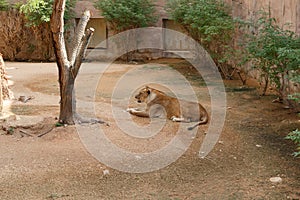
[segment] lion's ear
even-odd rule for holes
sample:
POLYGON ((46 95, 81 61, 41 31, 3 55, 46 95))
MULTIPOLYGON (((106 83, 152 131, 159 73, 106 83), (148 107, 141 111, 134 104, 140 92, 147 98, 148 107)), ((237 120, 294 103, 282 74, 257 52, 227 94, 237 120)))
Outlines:
POLYGON ((151 92, 151 90, 149 86, 145 86, 145 88, 148 94, 152 93, 151 92))

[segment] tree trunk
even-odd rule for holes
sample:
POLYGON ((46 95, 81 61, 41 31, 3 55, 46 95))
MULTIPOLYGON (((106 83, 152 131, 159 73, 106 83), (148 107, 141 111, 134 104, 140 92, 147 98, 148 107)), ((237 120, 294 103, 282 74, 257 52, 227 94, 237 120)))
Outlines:
POLYGON ((13 94, 9 88, 8 83, 8 81, 5 68, 5 64, 1 52, 0 55, 0 112, 2 112, 3 106, 3 100, 13 99, 13 94))
POLYGON ((64 22, 63 15, 64 17, 65 0, 54 0, 53 11, 51 18, 51 29, 53 37, 53 43, 55 52, 56 60, 59 72, 60 98, 61 96, 60 105, 60 111, 59 122, 65 124, 74 124, 73 112, 72 105, 72 97, 73 87, 69 87, 70 76, 69 71, 70 65, 67 56, 64 35, 64 22))
MULTIPOLYGON (((2 88, 2 81, 0 81, 0 115, 2 113, 3 109, 3 101, 2 88)), ((1 76, 2 78, 2 73, 0 74, 1 76)))
POLYGON ((284 106, 288 108, 291 106, 291 105, 288 98, 288 94, 290 94, 289 90, 290 88, 289 84, 290 82, 289 76, 289 72, 288 70, 284 70, 284 72, 282 72, 281 76, 282 80, 282 84, 280 88, 280 91, 279 92, 281 97, 283 101, 284 106))
POLYGON ((63 124, 67 124, 71 125, 74 124, 74 115, 76 111, 75 104, 74 85, 75 79, 70 75, 71 73, 70 72, 66 72, 63 76, 61 76, 59 81, 61 94, 60 111, 59 122, 63 124))
POLYGON ((81 41, 84 36, 85 32, 85 29, 89 20, 90 16, 90 12, 87 10, 86 10, 83 15, 76 28, 74 35, 74 39, 73 39, 71 44, 70 45, 69 51, 68 58, 72 66, 73 65, 74 65, 76 58, 77 54, 78 56, 78 51, 80 47, 82 41, 81 41))
POLYGON ((268 75, 265 74, 264 77, 265 82, 262 93, 262 96, 265 96, 268 88, 269 83, 269 79, 268 75))
POLYGON ((51 17, 51 29, 53 40, 54 49, 59 73, 60 97, 61 97, 60 106, 60 111, 59 122, 63 124, 67 124, 71 125, 75 123, 74 117, 76 113, 76 104, 74 90, 74 84, 78 73, 87 47, 94 30, 95 29, 91 28, 86 31, 85 30, 88 21, 90 17, 90 11, 85 11, 81 19, 77 28, 74 36, 72 45, 70 48, 69 56, 67 53, 64 36, 64 22, 63 15, 64 17, 65 6, 66 0, 55 0, 53 4, 53 11, 51 17))

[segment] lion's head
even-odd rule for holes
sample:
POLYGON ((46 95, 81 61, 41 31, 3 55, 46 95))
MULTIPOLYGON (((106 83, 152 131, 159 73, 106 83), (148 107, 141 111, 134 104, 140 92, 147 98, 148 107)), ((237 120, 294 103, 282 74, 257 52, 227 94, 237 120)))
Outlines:
POLYGON ((151 89, 147 86, 145 86, 145 87, 141 89, 137 95, 134 97, 136 98, 138 103, 146 103, 147 101, 147 99, 151 93, 151 89))

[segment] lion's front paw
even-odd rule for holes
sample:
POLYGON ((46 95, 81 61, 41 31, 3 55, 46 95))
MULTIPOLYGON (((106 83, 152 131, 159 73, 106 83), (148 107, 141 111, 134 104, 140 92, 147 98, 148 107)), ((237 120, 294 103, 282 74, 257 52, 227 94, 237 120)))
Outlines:
POLYGON ((137 110, 136 108, 127 108, 126 111, 130 113, 134 113, 138 111, 137 110))
POLYGON ((131 108, 128 108, 127 107, 126 112, 130 112, 129 113, 133 110, 135 109, 131 108))
POLYGON ((176 120, 178 119, 174 116, 173 115, 170 119, 174 122, 178 121, 176 120))
POLYGON ((172 116, 171 119, 173 122, 181 122, 185 119, 182 118, 179 118, 175 116, 172 116))

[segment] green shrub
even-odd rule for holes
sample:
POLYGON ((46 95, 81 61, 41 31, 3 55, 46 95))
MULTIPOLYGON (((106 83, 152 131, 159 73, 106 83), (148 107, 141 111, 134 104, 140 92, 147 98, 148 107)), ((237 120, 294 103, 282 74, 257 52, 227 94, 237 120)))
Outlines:
MULTIPOLYGON (((289 97, 289 99, 294 101, 298 103, 300 103, 300 93, 293 93, 295 94, 290 94, 289 97)), ((300 84, 300 76, 298 73, 296 76, 292 78, 292 80, 295 84, 296 83, 300 84)))
POLYGON ((254 68, 260 70, 262 75, 266 81, 265 92, 269 81, 274 84, 281 99, 286 100, 288 99, 289 91, 289 87, 290 81, 293 77, 297 76, 299 72, 300 60, 300 37, 293 32, 287 29, 278 26, 274 18, 269 18, 267 14, 264 13, 253 26, 258 33, 253 34, 249 34, 249 39, 246 45, 247 53, 246 55, 249 62, 250 61, 254 68))
POLYGON ((156 22, 157 18, 155 14, 155 6, 152 2, 152 0, 98 0, 95 5, 98 9, 102 10, 102 14, 105 18, 110 24, 112 29, 116 32, 120 32, 131 29, 149 26, 156 22))
MULTIPOLYGON (((20 12, 24 14, 29 26, 37 26, 41 24, 46 22, 46 23, 50 22, 50 18, 52 13, 52 7, 54 0, 27 0, 27 3, 20 6, 20 12)), ((74 17, 74 15, 72 9, 75 6, 76 0, 67 0, 66 5, 66 10, 64 18, 67 21, 73 17, 74 17)))
POLYGON ((32 26, 36 26, 44 22, 50 22, 50 17, 52 13, 52 2, 49 0, 28 0, 26 4, 22 5, 20 8, 20 12, 23 13, 28 21, 28 25, 32 26))
POLYGON ((300 131, 297 129, 293 131, 288 134, 289 135, 284 138, 291 140, 296 144, 297 144, 297 151, 292 154, 296 157, 300 155, 300 131))
POLYGON ((9 7, 9 5, 7 1, 5 0, 0 0, 0 11, 6 11, 9 7))
POLYGON ((228 60, 227 52, 232 50, 232 37, 234 32, 235 22, 231 15, 231 11, 230 7, 221 0, 169 0, 167 4, 166 9, 169 14, 173 20, 180 24, 185 28, 192 38, 199 42, 210 54, 216 63, 220 66, 228 60))

